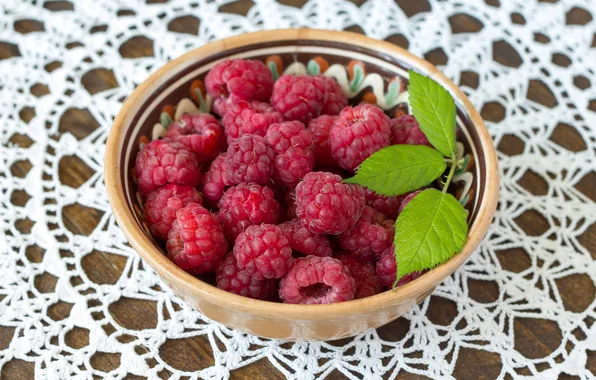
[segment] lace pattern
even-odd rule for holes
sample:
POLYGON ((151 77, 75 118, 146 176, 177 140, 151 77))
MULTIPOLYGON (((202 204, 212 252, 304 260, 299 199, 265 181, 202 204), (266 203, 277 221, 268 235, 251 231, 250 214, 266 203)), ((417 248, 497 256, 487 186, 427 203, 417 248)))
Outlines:
POLYGON ((437 378, 457 376, 458 358, 498 357, 503 365, 494 376, 555 378, 563 372, 583 378, 594 378, 587 365, 596 350, 596 261, 594 257, 596 141, 595 4, 588 0, 562 0, 555 4, 522 0, 464 0, 447 2, 428 0, 428 10, 413 14, 389 0, 368 0, 359 6, 346 0, 308 0, 301 9, 267 0, 254 0, 245 16, 220 12, 229 1, 170 1, 164 5, 114 0, 76 1, 6 1, 0 5, 0 206, 0 329, 14 334, 10 342, 0 344, 0 368, 17 359, 34 363, 36 378, 49 379, 99 376, 120 379, 131 373, 152 378, 165 373, 177 377, 224 379, 235 369, 265 358, 289 379, 323 379, 334 370, 351 379, 394 379, 401 371, 437 378), (404 328, 398 337, 385 327, 341 342, 286 343, 266 340, 233 331, 204 318, 162 287, 159 280, 128 245, 111 214, 102 179, 104 147, 109 128, 125 97, 153 71, 174 57, 214 39, 255 30, 300 26, 341 29, 357 26, 370 37, 408 43, 408 50, 441 63, 440 68, 465 90, 485 118, 500 154, 501 188, 499 210, 483 244, 464 266, 441 284, 431 296, 390 328, 404 328), (208 336, 215 364, 196 370, 177 368, 160 356, 167 341, 208 336), (540 334, 538 322, 549 327, 545 353, 523 349, 516 343, 528 329, 540 334), (125 309, 139 300, 147 301, 149 318, 143 329, 131 329, 125 309), (101 262, 103 256, 119 268, 112 278, 98 278, 86 269, 101 262), (176 21, 183 16, 197 19, 195 35, 176 32, 176 21), (108 373, 98 370, 93 361, 100 356, 116 356, 118 364, 108 373), (66 178, 61 166, 74 163, 87 165, 88 173, 66 178), (72 130, 62 126, 82 116, 96 120, 72 130), (69 346, 69 335, 88 336, 85 347, 69 346), (131 56, 126 44, 132 42, 143 47, 144 56, 131 56), (586 293, 589 301, 571 303, 569 293, 586 293), (69 217, 85 214, 84 228, 74 227, 69 217), (469 29, 454 28, 449 21, 464 17, 469 29), (590 16, 586 25, 576 25, 577 12, 590 16), (481 298, 476 290, 481 283, 493 290, 481 298), (444 308, 440 320, 429 316, 429 309, 444 308), (23 30, 21 20, 34 20, 33 29, 23 30), (541 188, 528 185, 528 179, 544 184, 541 188), (108 80, 93 81, 97 74, 108 80), (527 219, 536 221, 529 229, 527 219))

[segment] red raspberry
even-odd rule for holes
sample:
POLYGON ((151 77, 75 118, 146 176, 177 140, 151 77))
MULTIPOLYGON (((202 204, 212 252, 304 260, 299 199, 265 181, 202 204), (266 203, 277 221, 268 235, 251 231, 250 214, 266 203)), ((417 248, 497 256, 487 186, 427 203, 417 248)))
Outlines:
POLYGON ((303 225, 315 234, 327 234, 338 235, 343 233, 355 225, 364 207, 364 193, 359 186, 342 183, 342 179, 339 175, 323 172, 310 172, 304 178, 296 187, 296 212, 303 225))
POLYGON ((363 104, 355 107, 347 107, 342 110, 338 118, 334 123, 330 131, 329 139, 332 155, 338 162, 341 167, 351 171, 355 170, 364 160, 377 151, 389 145, 391 133, 389 128, 390 122, 389 117, 385 115, 381 109, 376 106, 368 104, 363 104))
POLYGON ((224 96, 213 99, 212 106, 212 111, 221 117, 225 116, 229 108, 233 105, 241 101, 246 101, 231 93, 228 97, 224 96))
POLYGON ((229 169, 227 162, 227 153, 220 153, 211 164, 209 169, 205 174, 202 181, 201 186, 204 195, 207 200, 213 204, 217 204, 223 194, 226 187, 232 185, 230 184, 226 174, 229 169))
POLYGON ((236 140, 229 145, 227 152, 227 161, 229 169, 227 173, 228 181, 234 184, 253 182, 260 184, 268 184, 275 171, 275 153, 273 149, 266 144, 265 138, 257 135, 245 135, 236 140))
POLYGON ((301 224, 300 220, 296 219, 291 221, 285 222, 279 225, 282 232, 287 238, 292 249, 305 255, 311 255, 323 257, 332 256, 332 250, 329 241, 325 235, 318 235, 311 232, 301 224))
POLYGON ((397 219, 398 211, 402 201, 403 196, 386 196, 376 193, 372 190, 366 188, 365 191, 366 204, 372 207, 378 211, 386 215, 390 219, 397 219))
POLYGON ((335 79, 321 75, 316 76, 323 84, 325 90, 326 98, 325 102, 322 107, 321 114, 326 115, 338 115, 342 109, 348 106, 348 100, 341 87, 335 79))
POLYGON ((419 194, 422 190, 419 190, 403 195, 402 201, 398 211, 398 214, 402 214, 401 213, 407 205, 415 196, 419 194))
POLYGON ((213 270, 218 262, 226 253, 228 246, 224 235, 222 226, 218 223, 215 216, 202 206, 196 203, 192 203, 181 209, 177 213, 176 218, 168 235, 167 246, 168 256, 174 263, 187 272, 194 274, 198 274, 208 272, 213 270))
POLYGON ((165 137, 181 143, 194 153, 200 163, 210 162, 219 152, 224 143, 223 131, 217 120, 210 114, 202 113, 197 115, 185 114, 181 117, 179 122, 172 123, 169 127, 165 137))
POLYGON ((273 107, 267 103, 255 101, 250 102, 244 101, 240 101, 229 106, 226 113, 222 120, 228 144, 232 142, 243 135, 252 134, 261 136, 265 136, 270 125, 274 123, 282 122, 283 118, 280 113, 275 111, 273 107))
POLYGON ((154 140, 144 146, 144 147, 137 155, 135 168, 138 184, 138 188, 141 195, 146 196, 152 191, 168 183, 195 186, 201 181, 201 174, 196 156, 183 145, 180 143, 173 141, 154 140))
POLYGON ((421 130, 417 121, 412 115, 403 115, 398 118, 391 120, 390 129, 391 127, 391 145, 399 144, 422 145, 431 146, 427 138, 421 130))
POLYGON ((280 298, 286 303, 299 304, 327 304, 352 300, 355 294, 355 283, 354 279, 350 274, 348 268, 342 264, 339 260, 329 257, 308 256, 296 260, 294 265, 290 269, 286 277, 282 278, 279 289, 280 298))
POLYGON ((313 137, 315 158, 317 167, 328 168, 338 168, 339 166, 336 160, 333 158, 329 144, 329 133, 332 126, 337 117, 338 116, 322 115, 312 120, 308 123, 308 127, 313 137))
POLYGON ((314 164, 313 143, 311 133, 307 131, 303 123, 296 121, 289 121, 287 122, 272 124, 266 134, 266 141, 274 150, 276 154, 275 159, 276 177, 280 183, 289 187, 293 187, 308 173, 312 171, 314 164))
POLYGON ((267 68, 263 62, 256 60, 249 60, 236 59, 232 60, 225 60, 215 65, 207 74, 205 78, 205 84, 208 94, 215 99, 221 97, 226 97, 230 95, 235 95, 238 99, 249 100, 267 101, 271 95, 274 81, 271 71, 267 68))
POLYGON ((257 279, 267 279, 280 278, 286 275, 293 263, 292 250, 287 239, 283 234, 279 227, 271 224, 251 225, 243 232, 237 238, 234 246, 233 253, 237 261, 238 268, 243 269, 257 279))
MULTIPOLYGON (((396 279, 397 267, 395 255, 395 247, 392 246, 383 251, 379 260, 376 265, 376 271, 382 285, 386 287, 392 287, 396 279)), ((415 272, 402 277, 395 286, 401 286, 417 278, 422 275, 422 272, 415 272)))
POLYGON ((355 299, 365 298, 380 293, 382 286, 379 278, 377 275, 375 265, 370 262, 366 262, 359 260, 356 256, 345 253, 340 253, 334 257, 339 260, 343 265, 347 267, 355 282, 355 299))
POLYGON ((277 111, 281 113, 284 118, 289 121, 296 120, 306 123, 320 115, 321 110, 326 98, 325 99, 326 84, 317 77, 304 75, 300 76, 288 75, 283 75, 274 83, 273 93, 271 97, 271 103, 277 111))
POLYGON ((148 194, 144 204, 143 213, 152 235, 159 239, 167 239, 168 234, 176 217, 176 212, 191 203, 195 203, 202 204, 202 198, 199 192, 194 188, 190 186, 172 184, 168 184, 148 194))
POLYGON ((216 266, 216 279, 217 287, 232 293, 251 298, 264 300, 269 298, 276 293, 277 281, 272 279, 257 279, 244 270, 238 268, 236 259, 231 251, 225 255, 223 260, 216 266))
POLYGON ((232 241, 243 231, 250 225, 256 225, 264 223, 275 224, 279 221, 280 213, 280 208, 279 203, 275 200, 273 191, 270 188, 251 183, 230 187, 219 201, 219 208, 218 219, 223 225, 225 233, 232 241))
POLYGON ((344 234, 340 236, 339 241, 341 247, 346 251, 357 256, 362 260, 373 260, 379 257, 384 250, 391 246, 394 237, 393 220, 386 220, 385 216, 369 206, 365 206, 361 216, 355 226, 344 234))

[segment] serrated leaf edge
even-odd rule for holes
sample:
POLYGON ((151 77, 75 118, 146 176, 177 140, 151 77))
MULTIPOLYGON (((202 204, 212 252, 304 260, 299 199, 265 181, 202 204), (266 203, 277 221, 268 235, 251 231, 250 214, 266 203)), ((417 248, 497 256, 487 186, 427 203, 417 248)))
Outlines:
POLYGON ((429 123, 429 119, 415 112, 415 107, 426 108, 418 101, 417 94, 420 89, 429 100, 429 103, 432 107, 432 112, 440 123, 441 117, 436 113, 437 105, 431 101, 433 98, 429 94, 434 90, 448 95, 448 97, 440 98, 454 105, 449 104, 449 109, 455 109, 455 104, 453 98, 450 93, 437 82, 429 77, 412 70, 409 70, 410 84, 416 83, 421 85, 411 88, 408 84, 409 100, 414 116, 418 121, 423 132, 435 148, 448 157, 455 155, 456 149, 455 129, 456 127, 456 115, 455 111, 448 111, 453 114, 453 124, 450 128, 446 128, 442 125, 438 128, 431 129, 423 127, 423 119, 429 124, 435 125, 434 121, 429 123), (439 129, 443 134, 438 133, 433 129, 439 129), (438 86, 431 86, 431 83, 434 83, 438 86), (438 144, 439 140, 443 144, 438 144))
MULTIPOLYGON (((420 261, 417 269, 404 272, 402 276, 399 276, 399 269, 404 267, 409 268, 416 258, 420 258, 419 252, 422 245, 426 241, 426 237, 431 229, 436 230, 433 226, 433 222, 436 217, 445 196, 452 196, 452 194, 440 192, 441 196, 436 203, 437 206, 433 214, 429 228, 424 233, 424 237, 416 250, 416 254, 414 254, 409 262, 405 263, 400 266, 397 256, 398 245, 396 244, 396 262, 398 262, 398 270, 396 274, 396 283, 404 276, 418 270, 430 269, 447 261, 460 251, 465 244, 468 231, 467 219, 466 212, 463 213, 461 219, 458 215, 457 210, 453 210, 450 204, 446 204, 447 208, 457 221, 461 221, 460 228, 461 234, 454 230, 451 223, 447 220, 446 221, 457 245, 461 247, 452 252, 447 253, 447 258, 441 258, 436 262, 432 260, 432 250, 431 253, 430 265, 425 265, 420 261), (460 243, 458 242, 459 238, 464 240, 460 243), (455 236, 460 237, 456 240, 455 236)), ((397 243, 398 234, 403 235, 416 226, 412 226, 407 231, 399 231, 397 228, 397 219, 394 241, 397 243)), ((441 245, 440 252, 447 252, 449 251, 442 241, 440 240, 441 245)), ((420 210, 420 214, 432 207, 432 203, 420 210)), ((412 204, 410 202, 402 212, 403 214, 412 204)), ((415 233, 405 244, 418 236, 415 233)), ((424 191, 440 191, 435 189, 428 189, 424 191)), ((458 200, 454 198, 455 202, 459 204, 458 200)), ((405 221, 402 218, 402 223, 405 221)), ((409 217, 407 214, 404 215, 409 217)))
MULTIPOLYGON (((375 159, 377 154, 384 150, 379 150, 372 155, 359 166, 355 176, 344 180, 344 183, 361 185, 386 196, 395 196, 403 194, 429 184, 441 175, 445 170, 447 165, 443 158, 426 162, 422 164, 401 166, 399 169, 391 169, 379 171, 372 170, 372 163, 369 167, 365 165, 366 161, 370 159, 375 159), (380 189, 386 185, 390 179, 389 173, 393 173, 401 169, 401 171, 418 166, 420 169, 415 175, 406 178, 406 186, 399 186, 407 190, 401 191, 395 190, 396 186, 391 186, 391 191, 381 191, 380 189), (427 174, 433 167, 436 163, 441 163, 441 168, 436 168, 437 175, 430 180, 415 188, 413 185, 409 185, 414 178, 418 178, 427 174), (373 183, 367 184, 363 184, 368 179, 373 183), (383 184, 378 184, 380 180, 383 184)), ((405 150, 400 153, 410 157, 419 156, 413 152, 405 150)), ((410 145, 393 145, 382 149, 403 146, 414 147, 410 145)), ((426 157, 434 154, 429 151, 425 153, 426 157)), ((437 153, 442 154, 431 148, 427 148, 437 153)), ((386 163, 382 162, 376 165, 385 165, 386 163)), ((381 154, 389 154, 389 152, 385 151, 381 154)), ((397 184, 400 181, 392 181, 397 184)), ((398 178, 404 176, 399 174, 398 178)))

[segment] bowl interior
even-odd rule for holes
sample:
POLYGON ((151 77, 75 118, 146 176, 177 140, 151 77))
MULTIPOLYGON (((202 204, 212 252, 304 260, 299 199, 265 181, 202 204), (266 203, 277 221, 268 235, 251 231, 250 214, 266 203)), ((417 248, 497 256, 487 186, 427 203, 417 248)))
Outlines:
MULTIPOLYGON (((379 105, 391 117, 407 112, 407 91, 408 69, 414 69, 426 75, 432 76, 453 93, 457 109, 457 124, 458 156, 464 158, 464 166, 457 171, 449 191, 456 196, 469 212, 468 222, 472 233, 475 224, 479 223, 478 216, 484 217, 486 211, 482 206, 485 201, 487 186, 494 187, 486 182, 487 170, 495 171, 489 159, 494 153, 490 140, 482 124, 479 128, 473 124, 482 123, 461 92, 432 66, 398 48, 391 47, 391 55, 386 50, 369 48, 359 35, 360 42, 351 44, 349 38, 319 40, 310 38, 273 38, 267 41, 246 38, 242 44, 235 43, 233 47, 219 46, 210 53, 196 55, 188 54, 170 63, 147 81, 131 96, 130 105, 119 129, 117 156, 113 160, 118 171, 116 181, 123 191, 123 204, 134 217, 134 221, 157 248, 163 252, 163 247, 152 238, 143 222, 142 208, 133 177, 133 169, 136 156, 142 144, 151 139, 165 106, 176 105, 184 98, 190 98, 189 90, 193 81, 203 80, 209 69, 222 60, 234 58, 255 59, 265 62, 277 76, 283 73, 319 73, 336 78, 348 96, 352 105, 364 100, 379 105)), ((468 249, 467 256, 485 233, 489 222, 482 222, 480 239, 474 239, 473 246, 468 249)), ((203 94, 204 107, 210 107, 211 99, 203 94)), ((118 217, 122 210, 114 210, 118 217)), ((423 280, 424 276, 413 282, 423 280)), ((125 231, 132 228, 124 227, 125 231)), ((494 207, 488 213, 494 212, 494 207)))

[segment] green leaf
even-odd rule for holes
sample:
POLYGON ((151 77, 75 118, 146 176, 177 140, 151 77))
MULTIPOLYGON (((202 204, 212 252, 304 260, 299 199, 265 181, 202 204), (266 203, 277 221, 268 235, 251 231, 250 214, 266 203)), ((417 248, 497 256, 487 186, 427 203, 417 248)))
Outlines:
POLYGON ((377 193, 389 196, 400 195, 410 191, 416 190, 431 183, 445 171, 446 167, 445 159, 441 153, 429 147, 420 145, 394 145, 382 149, 374 153, 361 164, 355 176, 344 180, 345 183, 359 184, 373 190, 377 193))
POLYGON ((409 202, 396 221, 395 239, 396 255, 398 266, 397 280, 406 275, 413 272, 431 268, 448 260, 455 254, 461 251, 465 243, 468 230, 467 219, 467 212, 461 204, 450 194, 434 189, 428 189, 421 192, 409 202))
POLYGON ((456 153, 456 110, 454 101, 448 91, 435 81, 410 69, 409 74, 409 83, 408 87, 410 104, 412 108, 412 113, 419 123, 421 129, 428 139, 430 143, 446 157, 453 157, 456 153))

